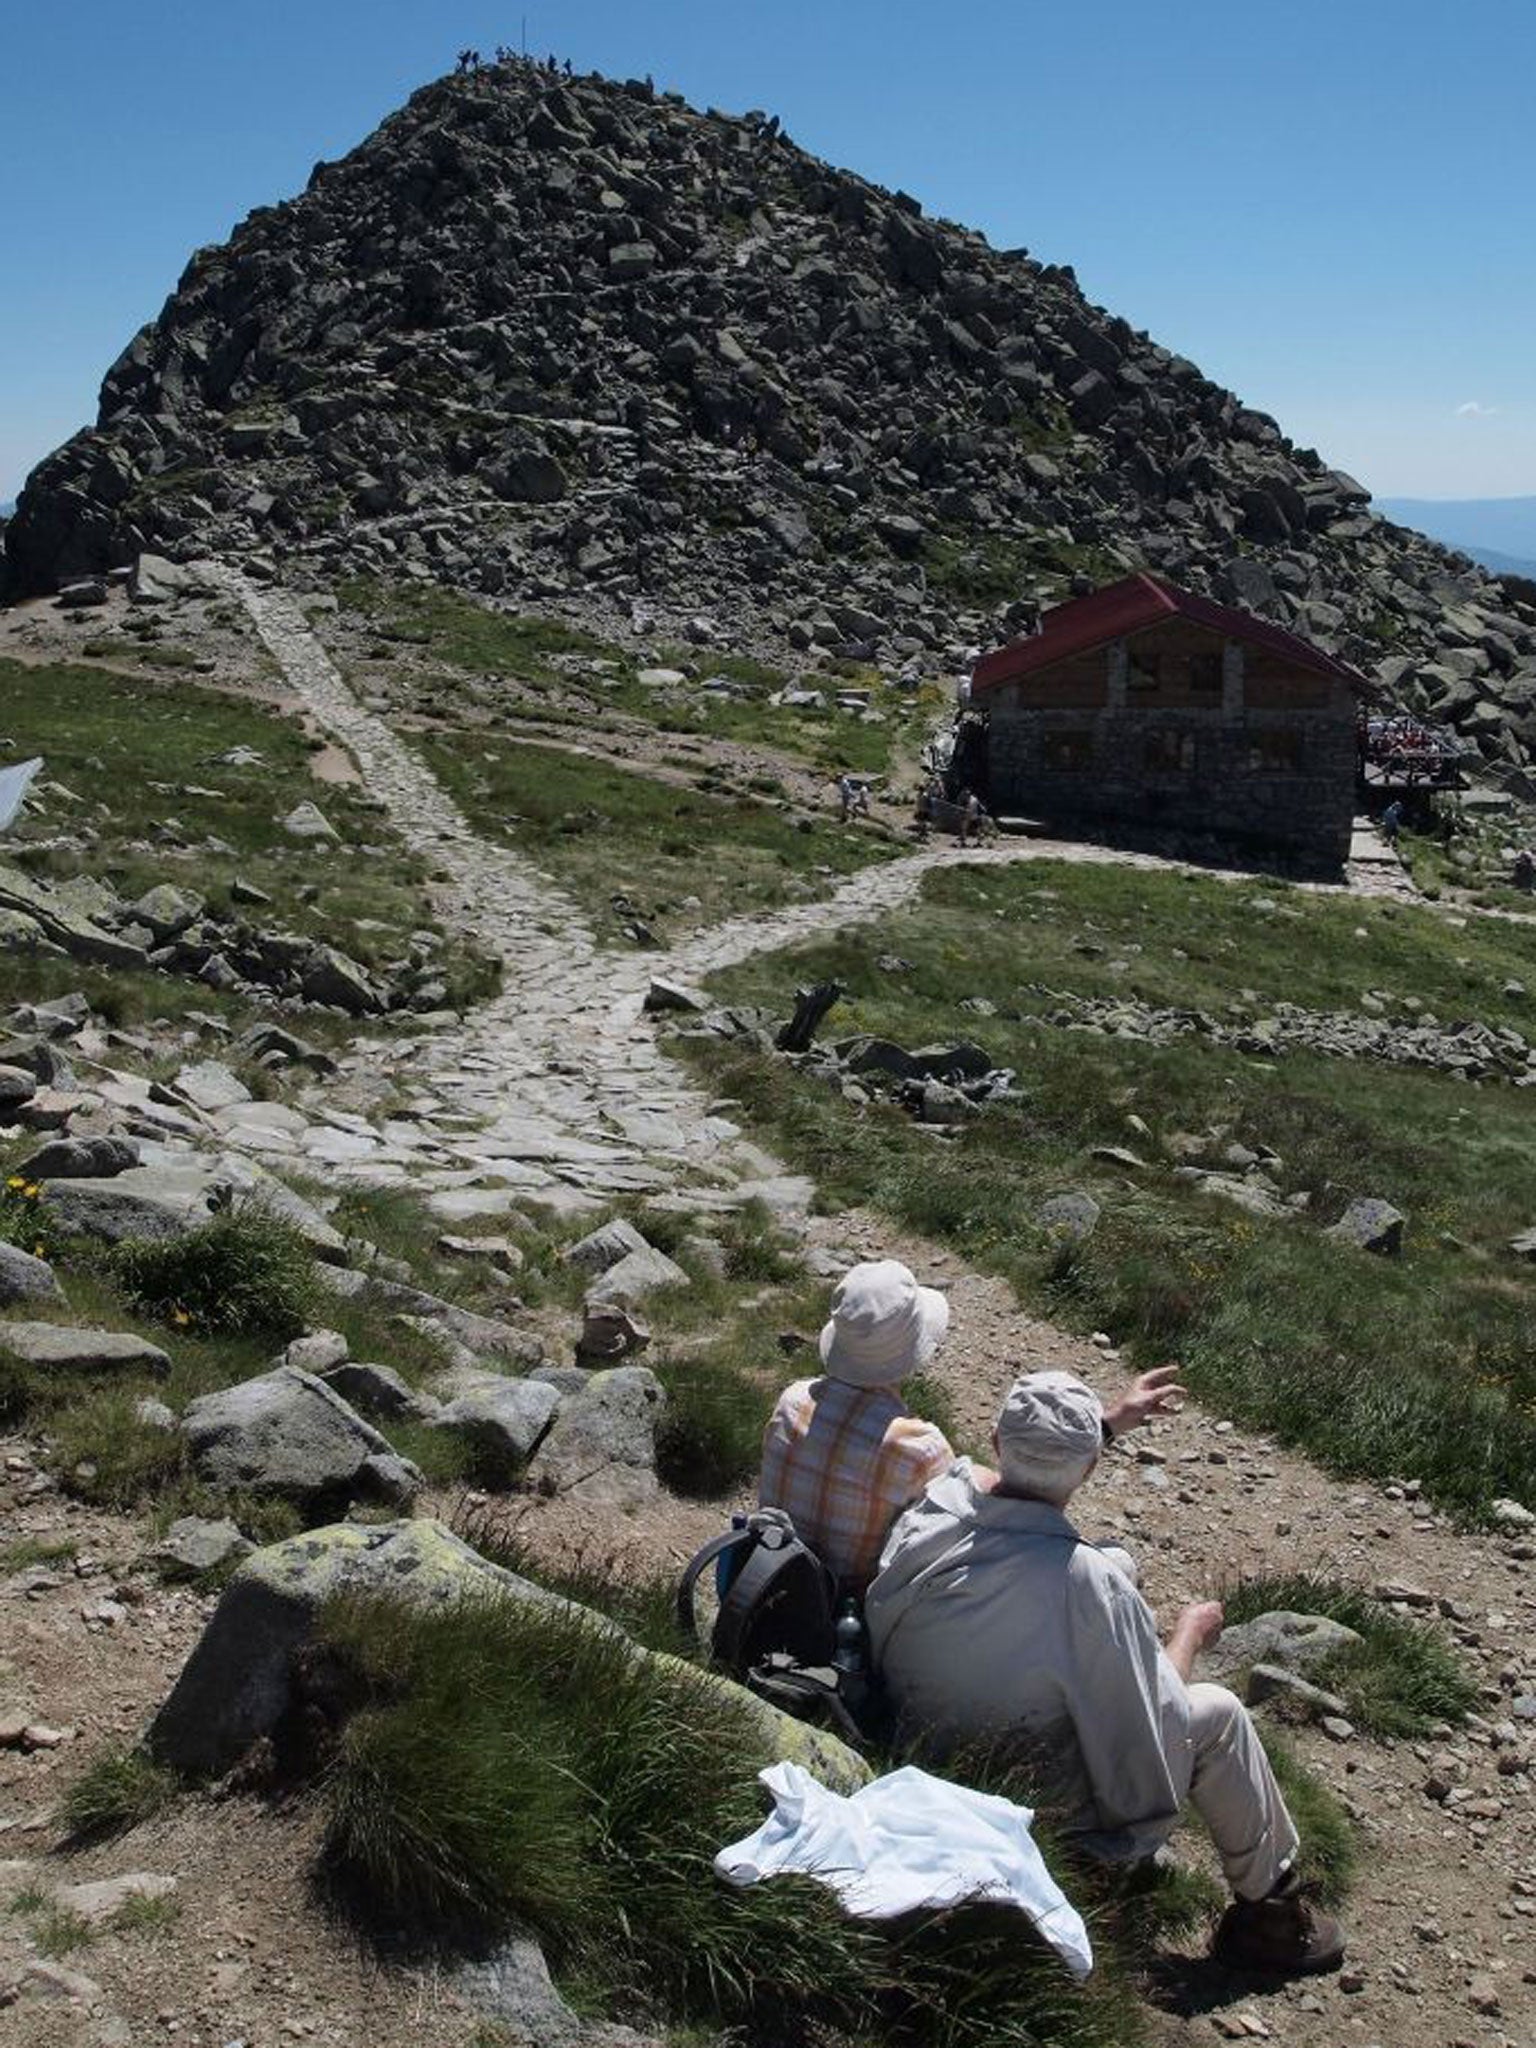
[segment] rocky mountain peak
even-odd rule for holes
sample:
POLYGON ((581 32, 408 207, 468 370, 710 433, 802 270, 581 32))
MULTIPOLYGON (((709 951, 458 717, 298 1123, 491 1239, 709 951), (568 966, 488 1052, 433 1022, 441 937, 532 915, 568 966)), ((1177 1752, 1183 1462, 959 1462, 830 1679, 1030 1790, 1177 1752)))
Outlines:
POLYGON ((1376 674, 1393 700, 1458 722, 1494 765, 1518 775, 1536 738, 1536 608, 1430 542, 1372 516, 1366 490, 1182 359, 1084 298, 1070 269, 1040 264, 800 150, 768 116, 700 113, 648 84, 567 76, 515 58, 431 83, 341 162, 317 166, 302 196, 252 213, 226 244, 197 251, 169 301, 105 375, 98 420, 35 470, 4 533, 6 588, 17 596, 154 552, 235 556, 257 571, 323 581, 345 573, 427 576, 515 603, 612 605, 784 644, 855 649, 894 664, 951 665, 1081 582, 1144 566, 1275 618, 1376 674))

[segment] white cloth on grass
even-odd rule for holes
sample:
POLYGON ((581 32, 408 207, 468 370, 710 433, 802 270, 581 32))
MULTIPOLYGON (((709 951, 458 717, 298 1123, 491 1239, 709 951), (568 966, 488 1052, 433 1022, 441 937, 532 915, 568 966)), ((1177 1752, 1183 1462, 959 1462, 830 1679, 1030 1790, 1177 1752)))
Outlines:
POLYGON ((761 1772, 760 1780, 775 1801, 774 1813, 756 1832, 716 1855, 717 1875, 740 1887, 780 1874, 808 1875, 833 1890, 850 1916, 876 1919, 982 1901, 1018 1905, 1076 1978, 1086 1977, 1093 1964, 1085 1923, 1055 1883, 1031 1835, 1032 1811, 1009 1801, 940 1779, 910 1766, 876 1779, 849 1797, 833 1793, 787 1760, 761 1772))
POLYGON ((0 831, 7 829, 19 811, 30 782, 43 764, 41 756, 0 770, 0 831))

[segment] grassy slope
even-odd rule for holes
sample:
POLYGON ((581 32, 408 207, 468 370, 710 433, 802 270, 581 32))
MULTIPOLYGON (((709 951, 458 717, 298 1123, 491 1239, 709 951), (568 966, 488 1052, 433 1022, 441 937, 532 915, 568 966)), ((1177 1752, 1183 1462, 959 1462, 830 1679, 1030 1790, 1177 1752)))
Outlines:
MULTIPOLYGON (((140 677, 64 665, 28 666, 0 660, 0 724, 8 758, 45 757, 44 781, 62 784, 76 801, 43 792, 44 807, 13 828, 7 848, 64 834, 93 835, 79 851, 57 850, 28 860, 29 871, 45 879, 85 873, 108 881, 129 901, 162 881, 197 892, 216 908, 227 905, 236 876, 266 891, 273 903, 245 914, 263 926, 328 940, 367 965, 400 956, 414 930, 433 926, 423 861, 398 841, 364 790, 316 782, 309 773, 310 745, 296 722, 249 700, 179 681, 171 688, 140 677), (315 801, 339 835, 340 845, 298 841, 282 830, 281 819, 303 800, 315 801), (257 766, 231 766, 218 758, 241 745, 261 755, 257 766)), ((119 1017, 235 1007, 192 978, 84 969, 76 962, 7 956, 5 988, 19 999, 80 987, 119 1017)), ((484 986, 484 974, 451 938, 441 954, 451 983, 465 990, 484 986)))
POLYGON ((844 767, 871 773, 886 772, 932 721, 933 701, 882 688, 875 674, 841 662, 802 680, 828 693, 850 685, 872 688, 886 722, 868 725, 840 711, 771 706, 765 698, 789 678, 751 657, 694 649, 662 649, 659 663, 732 679, 752 689, 751 698, 708 697, 691 688, 660 693, 638 681, 640 665, 632 655, 558 620, 494 611, 464 595, 428 585, 385 586, 375 581, 354 578, 339 592, 343 606, 370 622, 378 636, 377 653, 386 660, 396 648, 409 647, 426 674, 440 673, 443 688, 435 709, 451 717, 464 678, 476 678, 480 701, 495 705, 497 680, 511 680, 533 693, 540 721, 590 726, 596 702, 665 731, 766 744, 832 773, 844 767))
POLYGON ((1338 1007, 1367 986, 1420 995, 1443 1019, 1524 1015, 1520 999, 1499 994, 1506 977, 1529 979, 1536 937, 1510 925, 1448 930, 1429 916, 1294 894, 1295 921, 1252 910, 1253 890, 1132 871, 1043 866, 1001 875, 951 871, 934 879, 922 904, 859 935, 732 970, 718 984, 735 999, 785 1003, 797 980, 837 974, 851 991, 827 1030, 869 1029, 915 1045, 971 1034, 1019 1077, 1016 1094, 942 1145, 892 1109, 853 1111, 819 1084, 761 1056, 700 1045, 715 1084, 746 1101, 837 1203, 871 1201, 1014 1279, 1024 1296, 1078 1327, 1107 1327, 1145 1362, 1176 1352, 1205 1398, 1303 1445, 1336 1469, 1419 1478, 1442 1500, 1476 1511, 1499 1493, 1536 1500, 1536 1367, 1528 1337, 1536 1280, 1503 1246, 1532 1216, 1532 1113, 1525 1093, 1393 1068, 1297 1054, 1270 1065, 1190 1039, 1162 1049, 957 1011, 957 998, 985 995, 1006 1013, 1032 981, 1258 1009, 1280 997, 1338 1007), (1280 1154, 1283 1189, 1311 1196, 1306 1218, 1262 1223, 1177 1183, 1164 1138, 1210 1129, 1280 1154), (1384 1196, 1409 1215, 1405 1256, 1384 1261, 1332 1243, 1320 1233, 1354 1195, 1384 1196), (1033 1220, 1041 1198, 1066 1186, 1089 1188, 1105 1205, 1099 1230, 1081 1250, 1048 1242, 1033 1220), (1132 1145, 1149 1163, 1138 1173, 1088 1156, 1095 1144, 1132 1145), (913 963, 906 975, 880 972, 875 957, 893 951, 913 963), (1089 928, 1103 955, 1073 951, 1089 928))
POLYGON ((837 880, 898 850, 865 832, 844 830, 831 819, 802 824, 756 799, 718 795, 618 769, 606 762, 482 735, 425 735, 418 743, 433 771, 484 836, 512 844, 567 886, 610 937, 617 934, 609 903, 616 892, 629 894, 663 942, 695 925, 820 894, 837 880))

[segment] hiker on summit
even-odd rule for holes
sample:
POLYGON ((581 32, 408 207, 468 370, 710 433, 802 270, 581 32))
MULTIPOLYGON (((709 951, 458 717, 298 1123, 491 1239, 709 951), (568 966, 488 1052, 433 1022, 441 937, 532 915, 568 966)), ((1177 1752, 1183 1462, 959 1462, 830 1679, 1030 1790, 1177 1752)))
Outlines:
POLYGON ((999 1470, 994 1482, 960 1459, 895 1523, 864 1604, 873 1660, 905 1728, 941 1752, 968 1744, 1020 1738, 1035 1752, 1052 1797, 1086 1850, 1112 1862, 1144 1861, 1166 1842, 1188 1797, 1209 1829, 1234 1896, 1218 1928, 1212 1954, 1230 1966, 1300 1975, 1336 1967, 1344 1956, 1342 1930, 1301 1896, 1295 1865, 1299 1839, 1247 1710, 1229 1690, 1191 1680, 1196 1656, 1221 1633, 1222 1609, 1214 1600, 1184 1608, 1162 1648, 1151 1613, 1118 1554, 1087 1544, 1066 1516, 1066 1506, 1099 1462, 1106 1414, 1092 1390, 1069 1374, 1049 1370, 1017 1380, 1004 1402, 993 1433, 999 1470))

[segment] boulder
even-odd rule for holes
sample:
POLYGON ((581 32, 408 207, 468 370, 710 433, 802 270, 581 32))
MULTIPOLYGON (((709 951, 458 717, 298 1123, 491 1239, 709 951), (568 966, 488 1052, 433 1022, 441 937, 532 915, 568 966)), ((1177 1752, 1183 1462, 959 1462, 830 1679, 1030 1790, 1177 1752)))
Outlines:
POLYGON ((113 1245, 132 1239, 165 1240, 179 1236, 206 1223, 214 1212, 207 1181, 156 1168, 139 1167, 110 1178, 51 1179, 44 1184, 41 1200, 53 1221, 65 1232, 113 1245))
POLYGON ((1220 1682, 1249 1667, 1263 1665, 1306 1675, 1342 1649, 1356 1645, 1362 1640, 1357 1632, 1327 1617, 1276 1609, 1225 1630, 1216 1643, 1202 1653, 1201 1675, 1220 1682))
POLYGON ((1333 1240, 1385 1256, 1397 1256, 1401 1250, 1405 1216, 1389 1203, 1377 1198, 1358 1198, 1350 1202, 1344 1215, 1324 1233, 1333 1240))
POLYGON ((353 1016, 378 1014, 386 1007, 384 995, 361 965, 334 947, 322 945, 312 948, 299 969, 302 992, 306 1000, 338 1008, 353 1016))
POLYGON ((106 931, 72 907, 65 895, 13 866, 0 866, 0 909, 17 913, 34 921, 48 940, 76 958, 106 966, 142 969, 148 962, 145 948, 106 931))
POLYGON ((318 1515, 338 1511, 354 1502, 406 1504, 425 1483, 416 1467, 405 1460, 332 1389, 310 1374, 287 1366, 195 1400, 188 1406, 181 1423, 196 1470, 211 1485, 279 1495, 318 1515))
POLYGON ((617 1219, 589 1233, 568 1247, 563 1255, 566 1261, 597 1274, 603 1273, 629 1255, 651 1249, 648 1242, 636 1227, 624 1219, 617 1219))
POLYGON ((202 898, 192 893, 182 891, 169 884, 160 884, 148 891, 131 906, 132 921, 148 928, 157 944, 163 944, 182 933, 201 918, 206 907, 202 898))
POLYGON ((199 1110, 210 1113, 251 1101, 250 1091, 228 1066, 219 1061, 207 1060, 183 1066, 175 1076, 174 1085, 178 1093, 199 1110))
POLYGON ((1047 1234, 1060 1239, 1083 1241, 1092 1235, 1101 1215, 1100 1204, 1090 1195, 1081 1191, 1068 1191, 1047 1198, 1035 1211, 1035 1221, 1047 1234))
POLYGON ((630 1310, 619 1304, 605 1305, 588 1301, 586 1305, 582 1330, 576 1345, 576 1358, 582 1364, 611 1363, 618 1358, 637 1353, 650 1346, 651 1333, 647 1325, 630 1310))
POLYGON ((0 1064, 0 1120, 22 1107, 36 1094, 38 1084, 36 1076, 26 1069, 7 1064, 0 1064))
POLYGON ((46 1322, 0 1322, 0 1354, 45 1373, 75 1372, 145 1374, 162 1378, 170 1374, 171 1358, 157 1346, 134 1334, 75 1328, 46 1322))
POLYGON ((52 1267, 43 1259, 32 1255, 11 1244, 0 1242, 0 1309, 25 1301, 63 1299, 62 1291, 52 1267))
POLYGON ((348 1340, 340 1332, 317 1328, 289 1342, 273 1365, 284 1365, 318 1375, 325 1375, 348 1359, 349 1352, 348 1340))
POLYGON ((582 1390, 565 1397, 526 1471, 527 1484, 538 1491, 623 1507, 637 1506, 654 1498, 659 1488, 655 1472, 655 1428, 666 1398, 660 1383, 646 1367, 623 1366, 594 1373, 582 1390))
POLYGON ((398 1372, 386 1365, 367 1362, 346 1360, 322 1371, 320 1377, 358 1412, 382 1421, 430 1421, 440 1413, 440 1402, 411 1387, 398 1372))
POLYGON ((334 844, 339 843, 339 834, 313 802, 306 798, 296 805, 281 821, 282 829, 294 838, 304 841, 320 841, 334 844))
MULTIPOLYGON (((259 1551, 240 1566, 146 1736, 151 1752, 166 1765, 194 1776, 223 1774, 278 1724, 291 1699, 296 1653, 310 1636, 325 1602, 342 1595, 389 1596, 415 1605, 439 1606, 477 1596, 537 1602, 587 1612, 479 1556, 438 1521, 422 1520, 380 1525, 347 1524, 320 1529, 259 1551)), ((838 1739, 779 1712, 732 1682, 635 1645, 634 1657, 683 1672, 739 1706, 745 1736, 743 1769, 748 1772, 782 1759, 793 1760, 834 1789, 850 1792, 869 1779, 869 1767, 838 1739)), ((623 1635, 617 1624, 594 1614, 589 1625, 623 1635)))
POLYGON ((430 1419, 430 1427, 467 1440, 486 1464, 509 1475, 521 1470, 548 1428, 561 1401, 556 1388, 541 1380, 487 1376, 482 1385, 443 1405, 430 1419))
POLYGON ((42 1182, 57 1179, 111 1179, 138 1166, 140 1162, 140 1147, 136 1141, 110 1136, 50 1140, 21 1162, 15 1170, 28 1180, 42 1182))
POLYGON ((166 1578, 193 1578, 244 1558, 252 1552, 253 1546, 232 1520, 186 1516, 175 1520, 160 1542, 150 1553, 150 1561, 166 1578))
POLYGON ((631 1306, 657 1290, 668 1287, 692 1285, 687 1273, 671 1259, 654 1247, 645 1244, 644 1249, 632 1251, 601 1273, 586 1292, 587 1306, 631 1306))

